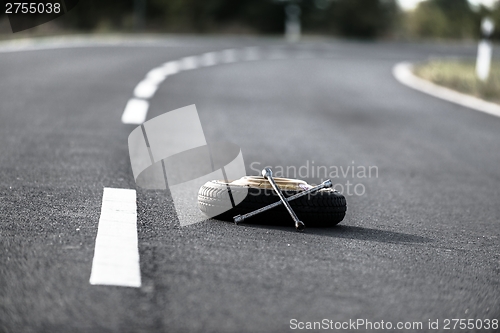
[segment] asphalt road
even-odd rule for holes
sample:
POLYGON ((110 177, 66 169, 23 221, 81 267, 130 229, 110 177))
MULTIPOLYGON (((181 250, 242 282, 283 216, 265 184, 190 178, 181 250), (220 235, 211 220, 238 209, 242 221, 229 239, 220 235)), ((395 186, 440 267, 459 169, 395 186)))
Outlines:
MULTIPOLYGON (((431 97, 401 85, 392 76, 391 67, 399 61, 420 61, 432 56, 475 56, 474 45, 373 43, 315 40, 277 50, 279 39, 170 38, 140 42, 0 53, 0 332, 289 332, 291 319, 305 322, 326 319, 342 322, 359 319, 375 322, 422 322, 426 332, 429 320, 438 321, 441 332, 446 318, 500 319, 500 119, 431 97), (297 233, 292 227, 240 225, 213 220, 180 228, 169 196, 164 192, 137 189, 139 251, 141 262, 142 288, 89 285, 103 187, 135 189, 126 140, 134 126, 121 124, 121 114, 137 83, 155 66, 180 57, 245 46, 257 46, 276 57, 191 70, 166 79, 152 99, 148 118, 191 104, 196 104, 208 140, 228 140, 241 146, 249 175, 253 173, 251 166, 301 166, 307 163, 326 166, 377 166, 378 178, 341 177, 333 182, 363 184, 365 194, 348 196, 348 214, 340 226, 297 233)), ((312 176, 307 181, 318 182, 321 177, 312 176)))

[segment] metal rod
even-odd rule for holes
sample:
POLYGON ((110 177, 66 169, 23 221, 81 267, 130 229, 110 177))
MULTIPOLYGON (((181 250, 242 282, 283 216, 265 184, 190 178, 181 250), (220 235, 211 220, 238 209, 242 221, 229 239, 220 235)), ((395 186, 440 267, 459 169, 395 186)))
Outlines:
MULTIPOLYGON (((274 203, 268 205, 246 214, 242 215, 238 215, 233 218, 236 224, 242 222, 246 219, 256 215, 283 204, 281 200, 274 203)), ((304 196, 318 191, 324 188, 328 188, 332 187, 332 182, 328 179, 321 184, 316 186, 312 188, 298 193, 294 195, 285 199, 289 202, 304 196)))
MULTIPOLYGON (((238 215, 233 218, 236 224, 242 222, 246 219, 253 216, 261 213, 278 206, 284 204, 281 200, 276 202, 256 210, 246 214, 242 215, 238 215)), ((328 188, 332 187, 332 182, 328 179, 321 184, 307 190, 298 193, 285 199, 286 202, 289 202, 304 196, 320 190, 324 188, 328 188)))
POLYGON ((297 231, 303 231, 305 228, 305 224, 301 221, 298 218, 288 202, 286 200, 280 189, 275 182, 272 176, 272 170, 269 168, 265 168, 262 172, 262 174, 270 183, 276 193, 285 206, 286 208, 293 220, 297 231))
MULTIPOLYGON (((235 223, 239 223, 244 221, 246 219, 251 217, 283 204, 281 200, 274 203, 268 205, 246 214, 242 215, 238 215, 233 218, 235 223)), ((324 188, 328 188, 332 187, 332 183, 330 179, 323 182, 323 183, 312 188, 298 193, 285 199, 289 202, 301 197, 315 192, 320 190, 324 188)))

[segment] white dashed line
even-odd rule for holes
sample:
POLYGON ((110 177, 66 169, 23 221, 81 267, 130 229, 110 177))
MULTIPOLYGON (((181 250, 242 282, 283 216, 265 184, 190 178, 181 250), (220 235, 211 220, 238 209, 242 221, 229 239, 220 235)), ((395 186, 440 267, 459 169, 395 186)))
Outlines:
POLYGON ((215 52, 209 52, 204 54, 200 57, 200 61, 199 61, 202 66, 207 67, 212 66, 217 64, 217 53, 215 52))
POLYGON ((178 73, 180 69, 179 63, 176 61, 171 61, 162 65, 162 69, 166 75, 173 75, 178 73))
POLYGON ((141 99, 132 98, 128 102, 122 115, 122 123, 127 124, 134 124, 138 125, 143 123, 146 119, 147 113, 149 106, 149 102, 141 99))
POLYGON ((256 61, 260 59, 259 50, 257 47, 247 47, 244 52, 245 52, 244 60, 247 61, 256 61))
MULTIPOLYGON (((149 71, 144 79, 134 89, 134 98, 129 100, 122 115, 122 122, 126 124, 142 124, 146 119, 149 106, 148 100, 152 98, 158 89, 159 85, 168 77, 176 74, 182 71, 187 71, 196 69, 200 67, 207 67, 216 65, 219 63, 227 64, 239 61, 254 61, 261 60, 266 57, 261 48, 257 47, 246 47, 242 49, 228 49, 217 52, 209 52, 199 55, 189 56, 173 61, 167 62, 149 71)), ((268 60, 283 59, 288 59, 290 55, 281 47, 276 47, 267 58, 268 60)), ((313 57, 310 52, 298 57, 300 58, 313 57)))
POLYGON ((150 38, 143 36, 125 36, 120 37, 116 36, 108 37, 104 36, 83 36, 71 35, 73 36, 23 38, 3 41, 0 42, 0 53, 22 52, 31 51, 54 50, 64 49, 87 48, 117 47, 130 48, 160 47, 165 48, 199 46, 198 43, 192 42, 187 43, 178 41, 176 38, 150 38))
POLYGON ((134 90, 134 93, 135 97, 144 99, 148 99, 152 97, 156 91, 158 87, 157 83, 151 81, 146 79, 142 81, 138 84, 134 90))
POLYGON ((197 58, 196 56, 189 56, 191 57, 186 57, 181 60, 181 66, 182 70, 192 70, 197 68, 198 67, 197 58))
POLYGON ((125 189, 104 188, 101 212, 100 216, 90 279, 90 284, 95 285, 111 285, 131 287, 140 287, 141 283, 137 231, 136 190, 125 189))
POLYGON ((165 80, 165 78, 169 75, 164 68, 160 67, 157 67, 148 72, 145 79, 156 85, 158 85, 165 80))
POLYGON ((221 52, 221 58, 224 63, 232 63, 237 61, 236 52, 236 50, 234 49, 227 49, 221 52))

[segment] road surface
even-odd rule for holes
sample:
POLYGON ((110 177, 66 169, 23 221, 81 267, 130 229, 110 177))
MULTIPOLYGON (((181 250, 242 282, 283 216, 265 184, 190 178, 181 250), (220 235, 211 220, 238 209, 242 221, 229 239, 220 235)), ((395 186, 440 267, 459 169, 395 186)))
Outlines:
MULTIPOLYGON (((0 332, 289 332, 292 318, 304 323, 326 319, 338 322, 361 319, 373 322, 422 322, 426 331, 429 321, 439 320, 439 331, 443 331, 445 318, 500 319, 500 119, 422 94, 396 82, 390 71, 400 61, 421 61, 433 56, 475 56, 474 45, 374 43, 316 40, 288 47, 279 39, 169 38, 123 43, 105 43, 0 53, 0 332), (138 238, 142 287, 92 286, 89 281, 104 187, 136 189, 128 156, 127 136, 136 126, 120 123, 124 107, 147 72, 165 62, 201 53, 250 46, 259 48, 259 59, 190 70, 167 78, 150 101, 148 118, 188 105, 196 104, 208 140, 228 140, 241 146, 249 175, 255 167, 313 165, 330 167, 375 166, 378 173, 364 179, 352 174, 332 180, 336 183, 362 184, 363 195, 347 195, 348 214, 340 226, 297 233, 292 227, 241 225, 212 220, 180 228, 170 196, 163 191, 137 190, 138 238)), ((316 183, 323 177, 311 174, 307 181, 316 183)))

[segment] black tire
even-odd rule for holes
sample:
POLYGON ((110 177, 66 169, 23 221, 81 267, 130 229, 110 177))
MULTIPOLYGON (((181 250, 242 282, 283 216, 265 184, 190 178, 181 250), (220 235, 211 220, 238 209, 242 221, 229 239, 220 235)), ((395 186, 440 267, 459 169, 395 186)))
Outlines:
MULTIPOLYGON (((218 219, 228 221, 233 221, 234 216, 248 213, 272 203, 279 201, 279 197, 272 190, 232 184, 219 181, 209 181, 200 188, 198 195, 198 205, 200 210, 208 216, 218 219), (229 208, 227 202, 228 192, 234 197, 242 197, 241 194, 245 197, 240 203, 233 207, 229 208), (217 212, 223 211, 222 206, 229 210, 217 215, 217 212), (248 191, 246 197, 243 195, 248 191)), ((342 221, 345 216, 347 210, 345 197, 338 192, 331 189, 324 189, 313 194, 304 196, 289 203, 300 220, 304 222, 307 226, 333 226, 342 221)), ((244 221, 247 223, 285 225, 290 225, 294 223, 283 205, 281 205, 254 216, 244 221)), ((284 196, 288 197, 300 192, 289 190, 283 192, 284 196)))

